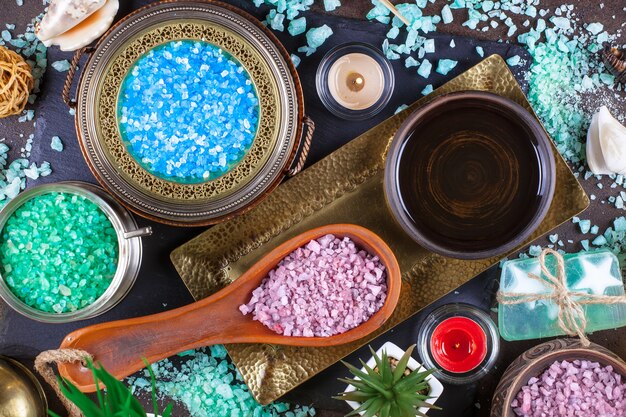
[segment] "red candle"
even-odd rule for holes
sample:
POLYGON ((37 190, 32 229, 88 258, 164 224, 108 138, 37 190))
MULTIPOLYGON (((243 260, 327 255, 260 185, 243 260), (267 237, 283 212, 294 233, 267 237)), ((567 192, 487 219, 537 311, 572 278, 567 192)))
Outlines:
POLYGON ((459 316, 450 318, 443 320, 434 330, 431 339, 430 346, 433 357, 440 367, 449 372, 456 373, 466 373, 478 367, 483 361, 487 354, 487 337, 485 332, 479 324, 470 318, 459 316))

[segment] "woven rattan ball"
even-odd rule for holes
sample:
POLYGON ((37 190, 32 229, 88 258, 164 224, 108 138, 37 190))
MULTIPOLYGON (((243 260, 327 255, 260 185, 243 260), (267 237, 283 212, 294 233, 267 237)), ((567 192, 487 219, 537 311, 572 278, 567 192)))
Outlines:
POLYGON ((20 55, 4 47, 0 46, 0 118, 11 116, 21 113, 28 101, 29 95, 34 83, 31 68, 20 55))

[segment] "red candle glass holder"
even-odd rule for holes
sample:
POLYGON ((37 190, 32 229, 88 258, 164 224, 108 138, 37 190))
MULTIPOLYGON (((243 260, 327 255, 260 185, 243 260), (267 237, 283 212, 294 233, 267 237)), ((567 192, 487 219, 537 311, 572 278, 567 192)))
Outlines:
POLYGON ((435 376, 442 381, 454 384, 463 384, 475 382, 491 370, 497 358, 499 351, 499 335, 496 326, 487 313, 475 307, 465 304, 449 304, 441 307, 434 311, 425 319, 419 332, 417 346, 419 354, 426 368, 436 368, 435 376))

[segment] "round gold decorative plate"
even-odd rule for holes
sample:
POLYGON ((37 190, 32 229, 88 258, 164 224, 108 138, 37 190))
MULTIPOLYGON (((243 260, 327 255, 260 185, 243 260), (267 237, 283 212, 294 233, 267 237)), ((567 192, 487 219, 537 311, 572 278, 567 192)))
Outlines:
POLYGON ((248 209, 276 186, 290 167, 300 142, 303 107, 301 88, 295 70, 284 49, 270 32, 252 17, 231 6, 216 2, 188 1, 165 1, 152 4, 129 15, 113 27, 99 42, 84 69, 79 86, 77 100, 76 125, 83 153, 90 167, 103 186, 125 205, 142 216, 166 223, 181 225, 199 225, 216 223, 248 209), (155 47, 174 40, 196 40, 210 43, 222 49, 238 61, 248 73, 254 85, 259 102, 259 121, 255 137, 249 151, 238 164, 221 176, 205 182, 191 183, 172 181, 155 175, 146 169, 129 153, 120 132, 117 108, 120 89, 124 79, 138 59, 155 47))

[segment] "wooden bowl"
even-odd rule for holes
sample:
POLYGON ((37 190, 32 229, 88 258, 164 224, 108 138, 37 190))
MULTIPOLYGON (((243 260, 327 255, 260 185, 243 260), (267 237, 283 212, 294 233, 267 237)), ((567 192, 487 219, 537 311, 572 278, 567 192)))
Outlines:
POLYGON ((491 417, 517 417, 510 405, 523 386, 527 384, 530 378, 537 377, 549 367, 555 361, 582 359, 597 362, 603 365, 611 365, 616 372, 626 377, 626 363, 617 355, 604 347, 592 343, 590 347, 584 348, 579 339, 556 339, 536 346, 526 351, 510 364, 499 382, 492 400, 491 417))
POLYGON ((490 93, 479 91, 465 91, 441 96, 413 112, 398 130, 391 144, 385 167, 385 195, 394 218, 410 237, 423 247, 444 256, 461 259, 482 259, 506 253, 521 245, 541 223, 550 206, 555 186, 555 162, 549 137, 539 122, 523 107, 509 99, 490 93))

